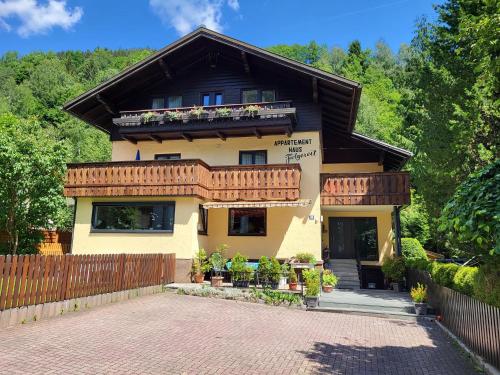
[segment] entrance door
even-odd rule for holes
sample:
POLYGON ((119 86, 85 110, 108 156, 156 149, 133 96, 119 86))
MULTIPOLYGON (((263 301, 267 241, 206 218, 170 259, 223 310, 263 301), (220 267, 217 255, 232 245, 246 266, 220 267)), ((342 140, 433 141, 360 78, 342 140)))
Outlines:
POLYGON ((364 218, 360 217, 356 218, 346 217, 331 217, 329 220, 329 239, 330 259, 352 259, 356 258, 362 260, 378 260, 377 219, 372 217, 364 218))
POLYGON ((353 238, 353 233, 352 218, 329 218, 329 236, 330 258, 339 259, 352 259, 356 258, 356 253, 353 238))

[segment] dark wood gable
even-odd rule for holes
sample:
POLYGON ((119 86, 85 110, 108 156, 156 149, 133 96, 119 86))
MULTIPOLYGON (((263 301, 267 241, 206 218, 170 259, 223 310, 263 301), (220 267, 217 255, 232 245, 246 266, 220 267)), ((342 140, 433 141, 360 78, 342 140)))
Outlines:
MULTIPOLYGON (((185 139, 191 141, 195 138, 238 136, 277 134, 290 134, 295 131, 321 130, 323 137, 323 158, 325 163, 340 162, 382 162, 386 171, 400 168, 411 154, 385 144, 353 134, 361 91, 361 85, 353 81, 280 56, 204 28, 199 28, 95 88, 67 103, 63 109, 110 134, 113 140, 124 139, 134 142, 145 140, 185 139), (151 131, 142 126, 142 115, 151 110, 152 98, 160 96, 166 98, 171 95, 182 95, 182 105, 188 107, 201 104, 200 95, 204 92, 218 91, 223 93, 225 105, 241 104, 241 89, 275 89, 277 106, 266 106, 266 112, 242 122, 238 113, 228 121, 213 121, 215 114, 215 107, 205 122, 198 120, 186 125, 188 109, 184 112, 182 120, 174 124, 164 122, 165 111, 151 121, 151 131)), ((232 105, 232 112, 242 109, 232 105)))

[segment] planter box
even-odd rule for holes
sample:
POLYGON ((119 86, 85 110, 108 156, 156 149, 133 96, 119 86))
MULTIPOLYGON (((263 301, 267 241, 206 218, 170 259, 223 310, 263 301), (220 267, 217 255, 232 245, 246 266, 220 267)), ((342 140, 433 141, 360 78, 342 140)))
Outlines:
POLYGON ((317 297, 305 296, 304 299, 305 304, 307 308, 314 308, 318 306, 319 297, 317 297))
POLYGON ((419 315, 427 315, 427 303, 415 303, 414 305, 416 314, 419 315))
POLYGON ((223 276, 212 276, 211 281, 211 286, 214 287, 222 287, 223 280, 223 276))
POLYGON ((331 293, 333 290, 333 286, 329 285, 322 285, 322 288, 323 292, 327 293, 331 293))

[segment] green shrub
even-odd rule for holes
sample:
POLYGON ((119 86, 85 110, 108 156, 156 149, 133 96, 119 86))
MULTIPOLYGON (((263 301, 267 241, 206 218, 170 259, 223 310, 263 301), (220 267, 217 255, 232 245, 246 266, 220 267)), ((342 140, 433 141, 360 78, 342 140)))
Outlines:
POLYGON ((308 297, 315 297, 319 295, 320 287, 320 274, 318 270, 314 269, 306 269, 302 272, 305 282, 306 286, 306 290, 305 295, 308 297))
POLYGON ((297 275, 294 269, 290 268, 288 276, 289 278, 289 282, 292 283, 297 283, 298 279, 297 275))
POLYGON ((474 280, 473 289, 473 293, 474 297, 486 303, 500 308, 500 262, 490 262, 492 263, 487 263, 479 267, 478 271, 474 280))
POLYGON ((454 284, 453 282, 455 274, 456 274, 460 267, 459 265, 451 263, 445 263, 433 262, 430 268, 430 272, 433 280, 438 284, 449 288, 453 288, 454 284))
POLYGON ((252 268, 246 265, 248 258, 242 255, 238 252, 234 256, 231 261, 231 267, 230 272, 232 273, 234 281, 246 281, 250 280, 253 272, 252 268))
POLYGON ((282 270, 282 268, 279 262, 275 257, 271 257, 271 280, 276 283, 278 283, 280 279, 282 270))
POLYGON ((305 252, 301 253, 297 253, 295 256, 298 262, 303 263, 315 264, 316 263, 316 259, 313 254, 305 252))
POLYGON ((402 280, 405 273, 405 265, 403 259, 400 257, 391 257, 384 259, 382 266, 382 271, 387 278, 394 282, 399 282, 402 280))
POLYGON ((338 281, 337 275, 336 277, 331 270, 325 270, 323 273, 323 285, 325 285, 334 287, 337 285, 338 281))
POLYGON ((420 283, 417 283, 417 286, 412 288, 410 292, 411 297, 414 302, 417 303, 421 303, 426 302, 427 298, 427 287, 420 283))
POLYGON ((474 290, 474 281, 478 272, 478 267, 473 267, 461 266, 455 274, 453 280, 453 289, 469 296, 473 296, 474 290))
POLYGON ((426 268, 428 260, 427 254, 422 246, 418 240, 414 238, 401 238, 402 250, 402 256, 406 267, 419 269, 426 268))

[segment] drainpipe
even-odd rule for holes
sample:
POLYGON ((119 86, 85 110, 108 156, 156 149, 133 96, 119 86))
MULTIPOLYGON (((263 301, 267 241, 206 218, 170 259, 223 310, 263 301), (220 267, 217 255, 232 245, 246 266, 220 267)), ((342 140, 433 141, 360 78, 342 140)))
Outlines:
POLYGON ((401 233, 400 212, 401 208, 400 206, 395 206, 394 209, 395 232, 396 248, 396 252, 397 256, 401 256, 402 255, 401 234, 401 233))

